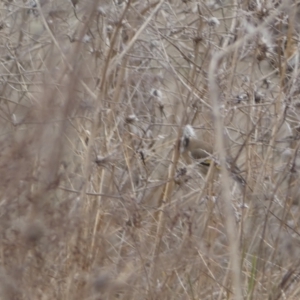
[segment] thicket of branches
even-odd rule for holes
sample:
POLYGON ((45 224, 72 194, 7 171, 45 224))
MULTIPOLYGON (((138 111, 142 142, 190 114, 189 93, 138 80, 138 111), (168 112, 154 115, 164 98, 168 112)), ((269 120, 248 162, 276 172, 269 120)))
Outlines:
POLYGON ((296 299, 300 298, 299 270, 299 198, 300 194, 299 119, 299 10, 297 1, 245 0, 209 1, 157 0, 140 1, 130 0, 73 0, 7 1, 0 2, 0 128, 1 132, 0 173, 0 258, 0 299, 280 299, 296 299), (221 173, 212 165, 206 176, 201 173, 196 163, 188 165, 180 154, 180 140, 183 128, 187 124, 193 126, 198 137, 214 146, 214 155, 221 173), (246 184, 242 187, 230 177, 223 161, 226 155, 239 167, 246 184))

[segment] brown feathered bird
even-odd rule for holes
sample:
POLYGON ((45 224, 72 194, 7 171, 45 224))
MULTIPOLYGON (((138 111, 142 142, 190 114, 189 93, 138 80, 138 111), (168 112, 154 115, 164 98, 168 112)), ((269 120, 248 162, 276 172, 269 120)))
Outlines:
MULTIPOLYGON (((197 138, 194 130, 191 125, 186 125, 183 130, 183 134, 181 139, 180 148, 180 152, 186 163, 191 164, 198 161, 197 165, 203 175, 206 175, 212 161, 215 161, 216 167, 218 169, 220 169, 218 163, 214 159, 213 154, 213 147, 208 143, 197 138)), ((238 167, 231 162, 233 161, 228 158, 226 159, 227 165, 228 171, 229 171, 233 179, 243 186, 246 184, 245 180, 240 174, 241 172, 238 167)))

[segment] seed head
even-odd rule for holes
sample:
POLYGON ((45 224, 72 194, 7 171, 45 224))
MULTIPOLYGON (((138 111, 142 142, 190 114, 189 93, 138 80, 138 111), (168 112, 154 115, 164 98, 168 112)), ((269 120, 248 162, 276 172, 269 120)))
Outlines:
POLYGON ((220 21, 215 17, 212 17, 207 20, 207 24, 212 27, 218 27, 220 25, 220 21))

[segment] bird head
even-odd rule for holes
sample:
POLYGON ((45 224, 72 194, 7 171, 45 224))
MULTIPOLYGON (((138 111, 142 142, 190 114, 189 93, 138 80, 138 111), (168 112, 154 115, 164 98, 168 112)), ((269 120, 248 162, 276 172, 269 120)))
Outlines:
POLYGON ((185 151, 189 144, 190 140, 190 138, 195 138, 196 136, 195 132, 192 126, 188 124, 183 128, 183 132, 181 140, 180 152, 183 153, 185 151))

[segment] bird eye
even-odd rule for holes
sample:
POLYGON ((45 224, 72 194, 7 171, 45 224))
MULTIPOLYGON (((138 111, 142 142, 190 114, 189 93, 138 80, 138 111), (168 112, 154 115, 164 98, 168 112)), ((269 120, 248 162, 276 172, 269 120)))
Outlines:
POLYGON ((188 137, 184 137, 182 143, 183 148, 187 148, 189 144, 189 138, 188 137))

